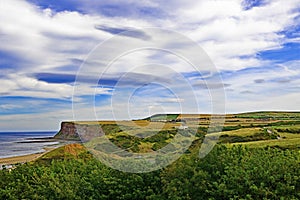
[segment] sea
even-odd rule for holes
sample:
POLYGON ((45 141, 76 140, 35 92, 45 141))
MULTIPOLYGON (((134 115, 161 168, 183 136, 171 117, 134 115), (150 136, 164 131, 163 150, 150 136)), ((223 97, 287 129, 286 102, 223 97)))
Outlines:
POLYGON ((4 158, 8 157, 19 156, 37 153, 41 153, 45 151, 44 148, 47 147, 52 147, 59 144, 59 142, 52 139, 50 138, 52 137, 57 133, 55 132, 0 132, 0 158, 4 158))

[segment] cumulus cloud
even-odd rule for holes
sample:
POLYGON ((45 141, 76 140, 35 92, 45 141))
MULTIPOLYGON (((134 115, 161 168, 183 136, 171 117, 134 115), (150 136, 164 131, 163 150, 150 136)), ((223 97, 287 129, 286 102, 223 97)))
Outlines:
POLYGON ((193 6, 193 10, 188 10, 185 15, 177 15, 189 21, 189 19, 197 21, 192 24, 193 28, 187 33, 190 37, 202 44, 207 53, 212 59, 218 68, 223 69, 231 69, 236 70, 254 66, 264 66, 264 61, 256 55, 262 51, 281 48, 286 37, 281 33, 298 23, 295 19, 300 13, 294 10, 299 6, 299 1, 287 1, 283 4, 279 1, 272 1, 268 2, 262 6, 245 11, 241 5, 241 1, 230 1, 205 1, 200 1, 199 6, 193 6))
MULTIPOLYGON (((115 91, 114 86, 122 86, 124 96, 128 88, 154 82, 173 86, 179 98, 167 94, 164 98, 153 98, 158 104, 164 101, 170 103, 164 107, 169 111, 175 108, 174 103, 188 103, 189 94, 180 83, 191 84, 198 99, 209 101, 209 91, 204 91, 205 88, 220 89, 224 86, 229 101, 235 103, 227 103, 228 111, 239 111, 249 104, 249 109, 277 108, 269 105, 272 97, 280 109, 297 107, 296 101, 283 107, 283 102, 289 97, 296 98, 299 82, 299 58, 278 63, 264 58, 260 53, 269 50, 280 50, 290 43, 299 44, 299 35, 297 31, 299 26, 300 0, 268 0, 264 1, 232 0, 185 1, 177 0, 171 2, 154 0, 132 1, 73 1, 67 0, 52 2, 52 6, 33 0, 27 1, 12 0, 1 2, 0 11, 0 57, 0 78, 1 82, 0 93, 2 97, 21 97, 63 100, 71 101, 74 86, 78 85, 74 101, 84 104, 85 96, 104 95, 112 95, 115 91), (173 30, 189 38, 205 50, 200 54, 196 45, 187 45, 187 40, 182 40, 172 34, 154 34, 150 31, 144 31, 148 27, 156 27, 173 30), (200 59, 206 52, 221 74, 224 83, 215 83, 208 81, 216 74, 207 68, 208 62, 200 59), (196 69, 182 57, 171 53, 179 48, 181 53, 188 52, 193 62, 199 58, 202 62, 200 74, 195 73, 196 69), (123 34, 122 38, 99 50, 103 57, 95 59, 92 54, 97 53, 96 46, 119 34, 123 34), (138 49, 118 57, 124 50, 144 45, 152 46, 155 42, 161 50, 145 50, 138 49), (108 63, 113 60, 110 67, 106 68, 108 63), (62 6, 67 5, 69 10, 62 6), (116 58, 115 52, 119 52, 116 58)), ((20 109, 14 102, 6 103, 0 106, 2 110, 16 110, 20 109)), ((110 106, 101 105, 102 111, 109 113, 110 106)), ((56 103, 52 109, 59 110, 64 103, 56 103)), ((55 112, 47 111, 46 115, 40 113, 39 117, 47 117, 55 112)), ((159 97, 161 90, 152 89, 147 92, 157 92, 159 97)), ((209 102, 201 102, 203 106, 211 106, 209 102)), ((84 107, 79 107, 82 112, 87 111, 84 107)), ((37 119, 33 115, 29 119, 37 119)), ((61 118, 68 118, 62 114, 61 118)), ((23 114, 16 117, 22 118, 23 114)))

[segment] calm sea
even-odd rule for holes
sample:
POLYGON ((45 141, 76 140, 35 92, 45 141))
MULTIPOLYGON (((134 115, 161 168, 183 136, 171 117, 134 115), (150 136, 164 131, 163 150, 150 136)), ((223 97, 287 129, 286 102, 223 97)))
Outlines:
POLYGON ((56 132, 0 132, 0 158, 10 157, 15 156, 26 155, 35 153, 44 152, 43 148, 52 146, 58 144, 59 142, 48 140, 46 139, 53 136, 54 136, 56 132))

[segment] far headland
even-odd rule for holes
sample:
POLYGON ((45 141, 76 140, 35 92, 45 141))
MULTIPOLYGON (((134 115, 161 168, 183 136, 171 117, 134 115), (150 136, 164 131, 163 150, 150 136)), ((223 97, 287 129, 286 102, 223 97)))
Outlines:
POLYGON ((300 112, 271 111, 261 111, 259 112, 249 112, 234 114, 229 114, 223 115, 213 114, 156 114, 149 117, 138 120, 126 121, 114 121, 110 120, 96 121, 65 121, 61 122, 61 126, 59 131, 54 137, 54 139, 67 140, 71 140, 80 141, 80 139, 78 132, 79 131, 84 134, 87 138, 80 138, 82 139, 88 139, 96 135, 100 135, 104 134, 101 128, 100 130, 98 125, 113 124, 130 125, 134 124, 141 127, 143 126, 146 127, 150 123, 164 123, 169 125, 168 127, 176 128, 180 126, 185 123, 189 123, 195 124, 195 123, 199 126, 209 126, 211 121, 212 116, 216 117, 223 117, 225 121, 223 130, 226 130, 228 126, 232 126, 251 127, 255 126, 262 127, 268 125, 276 124, 282 120, 287 121, 293 121, 293 123, 300 123, 300 112))

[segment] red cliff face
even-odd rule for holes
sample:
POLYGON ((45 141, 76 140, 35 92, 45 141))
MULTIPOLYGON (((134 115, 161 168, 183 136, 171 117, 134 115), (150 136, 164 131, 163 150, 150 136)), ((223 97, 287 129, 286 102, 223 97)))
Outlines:
POLYGON ((62 122, 61 124, 61 128, 59 132, 54 136, 54 138, 59 139, 65 139, 72 140, 77 139, 75 140, 80 140, 80 138, 79 136, 74 122, 62 122))
POLYGON ((97 124, 82 123, 70 122, 62 122, 60 131, 53 137, 57 139, 72 140, 81 140, 84 142, 88 141, 94 137, 98 137, 103 135, 103 132, 101 126, 97 124))

